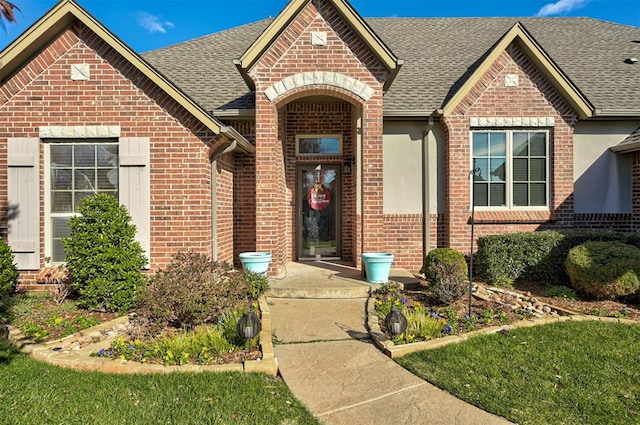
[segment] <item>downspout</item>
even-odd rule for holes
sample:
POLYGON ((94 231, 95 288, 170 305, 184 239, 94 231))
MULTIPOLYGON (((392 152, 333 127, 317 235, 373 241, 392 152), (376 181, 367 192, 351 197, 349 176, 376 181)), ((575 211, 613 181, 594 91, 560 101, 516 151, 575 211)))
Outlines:
POLYGON ((423 187, 423 260, 431 249, 430 227, 430 197, 429 166, 429 160, 430 156, 429 152, 431 143, 433 136, 434 117, 432 115, 428 117, 428 123, 423 134, 423 145, 422 143, 423 163, 422 181, 423 187))
POLYGON ((218 157, 235 151, 238 145, 237 140, 233 140, 229 146, 223 150, 214 153, 211 157, 211 178, 212 218, 212 256, 213 261, 218 261, 217 224, 217 208, 218 204, 217 187, 217 163, 218 157))

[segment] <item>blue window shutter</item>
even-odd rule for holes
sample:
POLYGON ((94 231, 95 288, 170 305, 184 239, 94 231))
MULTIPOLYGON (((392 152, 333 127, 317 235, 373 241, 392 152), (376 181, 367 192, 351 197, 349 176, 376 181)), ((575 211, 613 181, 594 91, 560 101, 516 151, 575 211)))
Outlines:
POLYGON ((8 243, 14 253, 16 265, 19 270, 40 270, 40 189, 39 152, 40 138, 9 138, 7 156, 8 222, 8 243))
POLYGON ((126 206, 137 229, 137 234, 136 238, 144 250, 146 257, 150 260, 150 139, 147 137, 119 138, 119 197, 120 203, 126 206))

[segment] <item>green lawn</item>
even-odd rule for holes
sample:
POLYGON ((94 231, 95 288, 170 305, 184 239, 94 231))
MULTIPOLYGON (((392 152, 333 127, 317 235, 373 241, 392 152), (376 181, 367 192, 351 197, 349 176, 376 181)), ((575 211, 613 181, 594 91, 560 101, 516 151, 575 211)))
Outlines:
POLYGON ((466 342, 433 350, 414 353, 398 359, 399 363, 418 376, 483 409, 523 425, 528 424, 640 424, 640 326, 593 322, 564 322, 551 325, 519 329, 500 334, 477 337, 466 342))
POLYGON ((99 373, 86 373, 63 369, 38 362, 16 351, 5 343, 0 342, 0 423, 8 425, 17 424, 207 424, 287 424, 318 424, 317 420, 295 399, 282 381, 262 374, 218 373, 153 375, 143 376, 108 375, 99 373))

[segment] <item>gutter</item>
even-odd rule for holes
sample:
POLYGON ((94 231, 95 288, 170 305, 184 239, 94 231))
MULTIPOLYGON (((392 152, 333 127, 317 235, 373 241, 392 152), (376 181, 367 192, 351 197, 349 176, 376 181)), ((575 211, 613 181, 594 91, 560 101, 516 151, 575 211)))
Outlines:
POLYGON ((633 118, 640 118, 640 109, 606 109, 596 108, 593 113, 592 118, 612 118, 616 117, 633 118))
POLYGON ((430 115, 428 118, 428 123, 423 133, 423 159, 422 183, 423 187, 423 259, 431 249, 430 228, 430 197, 429 168, 430 148, 433 137, 434 116, 430 115))

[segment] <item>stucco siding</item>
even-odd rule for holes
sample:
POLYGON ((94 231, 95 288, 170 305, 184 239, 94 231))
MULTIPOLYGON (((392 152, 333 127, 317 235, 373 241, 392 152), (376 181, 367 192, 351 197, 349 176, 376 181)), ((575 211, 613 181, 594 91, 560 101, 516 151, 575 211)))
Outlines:
POLYGON ((574 213, 629 213, 632 209, 632 154, 618 154, 611 152, 609 148, 618 144, 640 126, 640 121, 609 121, 605 122, 580 122, 576 125, 574 143, 574 213))
POLYGON ((420 214, 424 211, 422 205, 423 197, 423 181, 422 177, 423 161, 423 134, 426 127, 426 122, 385 122, 383 138, 383 177, 384 199, 384 214, 420 214))

